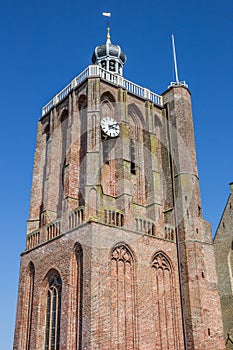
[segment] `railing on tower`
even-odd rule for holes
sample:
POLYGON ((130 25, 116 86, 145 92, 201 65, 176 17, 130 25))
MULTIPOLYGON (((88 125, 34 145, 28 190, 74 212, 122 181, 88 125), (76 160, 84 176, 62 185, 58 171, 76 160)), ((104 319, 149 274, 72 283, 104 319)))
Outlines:
POLYGON ((89 77, 99 77, 104 80, 110 83, 123 88, 127 90, 127 91, 144 99, 149 100, 158 105, 162 106, 163 104, 162 96, 159 95, 152 92, 151 91, 125 79, 121 76, 115 73, 106 70, 97 65, 90 65, 80 74, 72 80, 70 84, 69 84, 42 108, 42 116, 49 112, 52 108, 66 98, 71 91, 77 87, 82 83, 89 77))
POLYGON ((36 246, 40 244, 40 231, 38 230, 33 232, 28 235, 27 234, 26 245, 26 250, 28 250, 35 247, 36 246))

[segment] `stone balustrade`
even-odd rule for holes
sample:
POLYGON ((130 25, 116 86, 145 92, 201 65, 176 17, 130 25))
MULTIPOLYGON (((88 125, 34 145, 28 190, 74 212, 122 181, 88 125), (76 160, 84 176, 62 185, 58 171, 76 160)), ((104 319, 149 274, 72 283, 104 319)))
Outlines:
POLYGON ((48 225, 47 226, 47 231, 46 229, 47 233, 47 241, 52 239, 60 235, 61 233, 61 221, 59 220, 53 222, 48 225))
POLYGON ((174 229, 172 226, 167 224, 166 226, 165 224, 165 230, 164 228, 165 234, 165 239, 171 240, 173 241, 175 240, 175 236, 174 229))
POLYGON ((120 75, 111 72, 104 69, 97 65, 90 65, 81 73, 76 77, 60 92, 42 108, 42 116, 49 112, 50 110, 68 96, 70 92, 84 82, 87 78, 92 77, 98 77, 117 86, 119 86, 125 89, 129 92, 142 98, 146 100, 149 100, 158 105, 163 106, 163 97, 151 91, 125 79, 120 75))
POLYGON ((34 232, 33 232, 28 235, 27 234, 26 243, 26 250, 30 249, 40 244, 40 232, 39 230, 34 232))
POLYGON ((118 211, 105 209, 104 212, 104 223, 116 226, 122 227, 124 224, 124 215, 118 211))
POLYGON ((151 221, 146 219, 139 218, 135 218, 135 227, 136 231, 150 235, 156 236, 155 235, 155 226, 154 222, 151 221))
POLYGON ((84 222, 84 208, 82 207, 76 209, 69 214, 69 230, 73 229, 77 227, 84 222))

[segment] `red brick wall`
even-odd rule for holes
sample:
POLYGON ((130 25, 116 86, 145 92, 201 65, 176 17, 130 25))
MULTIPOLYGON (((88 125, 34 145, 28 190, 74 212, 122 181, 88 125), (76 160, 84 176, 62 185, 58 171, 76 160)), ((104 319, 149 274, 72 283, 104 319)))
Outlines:
POLYGON ((190 96, 189 91, 183 87, 169 89, 164 95, 165 109, 127 93, 122 89, 92 78, 70 94, 65 100, 40 121, 38 128, 37 145, 35 156, 30 213, 27 235, 27 250, 22 254, 14 350, 40 350, 44 348, 48 273, 52 268, 58 272, 62 280, 61 331, 60 350, 71 349, 123 349, 132 350, 168 349, 176 350, 184 349, 178 269, 180 266, 188 349, 198 350, 225 349, 222 337, 222 325, 210 226, 202 219, 190 96), (100 127, 101 115, 107 111, 120 123, 121 135, 111 142, 110 159, 109 164, 103 164, 103 148, 100 127), (130 172, 130 136, 137 142, 137 152, 136 175, 130 172), (33 294, 29 287, 29 263, 35 268, 33 294), (170 180, 174 164, 174 183, 170 180), (177 243, 180 251, 180 262, 177 257, 177 243), (77 243, 83 248, 76 254, 77 243), (30 314, 30 299, 33 301, 30 314))

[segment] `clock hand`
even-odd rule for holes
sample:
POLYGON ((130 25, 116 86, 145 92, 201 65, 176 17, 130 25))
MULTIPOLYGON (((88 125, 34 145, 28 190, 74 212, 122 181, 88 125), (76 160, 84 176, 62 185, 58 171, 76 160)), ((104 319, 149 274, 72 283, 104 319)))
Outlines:
POLYGON ((118 125, 116 122, 115 124, 112 124, 108 126, 112 129, 116 129, 118 125))

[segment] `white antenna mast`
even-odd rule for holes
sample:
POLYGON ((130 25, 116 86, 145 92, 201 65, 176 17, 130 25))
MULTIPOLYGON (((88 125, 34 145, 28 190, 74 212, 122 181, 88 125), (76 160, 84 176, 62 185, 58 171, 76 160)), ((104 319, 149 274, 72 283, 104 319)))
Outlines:
POLYGON ((180 83, 178 76, 178 72, 177 63, 176 52, 175 45, 174 34, 172 34, 172 42, 173 56, 174 62, 175 76, 176 82, 171 82, 170 86, 183 86, 188 87, 188 85, 184 82, 186 81, 181 81, 180 83))
POLYGON ((175 71, 176 83, 179 84, 178 72, 177 65, 176 53, 175 46, 174 34, 172 34, 172 45, 173 51, 174 65, 175 71))

